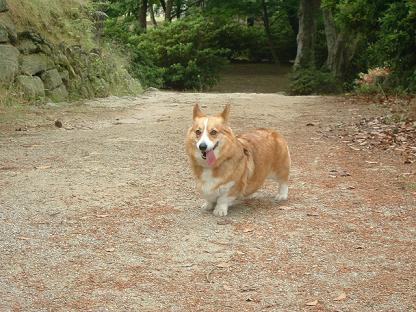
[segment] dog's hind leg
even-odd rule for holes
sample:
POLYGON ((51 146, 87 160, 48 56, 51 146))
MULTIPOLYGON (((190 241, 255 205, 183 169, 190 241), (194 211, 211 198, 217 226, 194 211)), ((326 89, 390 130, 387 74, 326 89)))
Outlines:
POLYGON ((288 179, 289 177, 288 170, 283 170, 281 171, 276 173, 275 178, 279 184, 279 188, 278 193, 275 198, 276 201, 284 201, 288 199, 288 179))
POLYGON ((288 149, 281 149, 279 155, 276 159, 277 160, 274 164, 273 169, 274 176, 279 184, 279 189, 278 193, 275 198, 276 201, 283 201, 288 199, 288 185, 289 175, 291 164, 290 155, 288 149))
POLYGON ((287 181, 279 181, 279 191, 275 198, 276 201, 283 201, 287 200, 288 196, 288 185, 287 181))

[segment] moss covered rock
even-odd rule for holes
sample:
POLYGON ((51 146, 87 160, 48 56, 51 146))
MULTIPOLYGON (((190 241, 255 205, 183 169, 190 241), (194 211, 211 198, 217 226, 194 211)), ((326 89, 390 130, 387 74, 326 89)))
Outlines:
POLYGON ((43 72, 40 76, 44 84, 46 90, 52 90, 60 86, 63 82, 61 77, 57 69, 53 69, 43 72))
POLYGON ((19 52, 14 46, 6 44, 7 45, 0 44, 0 84, 7 85, 13 82, 15 78, 18 73, 19 67, 19 62, 18 60, 19 56, 19 52))
POLYGON ((16 78, 16 83, 18 87, 28 98, 33 98, 44 97, 45 95, 44 85, 41 79, 37 76, 31 76, 21 75, 16 78))
POLYGON ((35 75, 53 68, 54 66, 53 62, 51 60, 46 54, 40 53, 38 54, 22 55, 21 60, 21 70, 22 74, 29 75, 35 75))

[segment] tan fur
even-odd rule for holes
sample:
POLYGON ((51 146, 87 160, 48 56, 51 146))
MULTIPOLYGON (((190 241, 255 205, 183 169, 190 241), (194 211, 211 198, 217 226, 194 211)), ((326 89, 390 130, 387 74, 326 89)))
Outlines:
POLYGON ((214 205, 220 203, 214 202, 216 194, 220 197, 226 197, 232 200, 241 198, 253 193, 261 187, 267 177, 274 177, 281 183, 287 183, 290 169, 290 158, 287 143, 281 135, 272 129, 259 129, 236 136, 227 124, 230 108, 228 104, 222 113, 214 116, 206 116, 200 111, 199 106, 195 104, 193 116, 193 125, 188 131, 186 142, 186 150, 191 162, 191 166, 198 182, 198 186, 201 191, 204 187, 202 178, 203 172, 210 173, 216 183, 212 188, 212 196, 205 190, 204 196, 214 205), (219 142, 216 161, 212 167, 208 166, 205 160, 199 157, 200 153, 196 145, 199 139, 195 132, 198 128, 204 130, 204 122, 207 118, 208 133, 213 129, 217 130, 217 135, 209 135, 209 139, 213 142, 219 142), (233 185, 227 190, 227 194, 222 194, 220 188, 226 185, 233 185))

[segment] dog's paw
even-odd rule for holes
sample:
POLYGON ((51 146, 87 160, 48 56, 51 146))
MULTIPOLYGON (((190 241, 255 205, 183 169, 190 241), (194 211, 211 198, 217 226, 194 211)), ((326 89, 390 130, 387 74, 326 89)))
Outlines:
POLYGON ((212 211, 214 208, 214 203, 209 202, 205 202, 201 207, 201 210, 206 211, 212 211))
POLYGON ((288 194, 278 194, 275 198, 276 201, 286 201, 288 198, 288 194))
POLYGON ((221 217, 222 216, 226 216, 228 212, 228 207, 226 206, 221 206, 217 205, 213 212, 214 215, 217 216, 221 217))

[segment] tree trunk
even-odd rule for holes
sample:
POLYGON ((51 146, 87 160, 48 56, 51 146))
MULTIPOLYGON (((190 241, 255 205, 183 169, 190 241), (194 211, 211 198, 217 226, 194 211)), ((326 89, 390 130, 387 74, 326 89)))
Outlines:
POLYGON ((164 12, 166 12, 166 4, 165 0, 160 0, 160 3, 164 12))
POLYGON ((146 31, 147 25, 147 16, 148 0, 140 0, 139 2, 139 6, 138 19, 140 27, 145 31, 146 31))
POLYGON ((172 12, 173 4, 173 0, 167 0, 166 2, 165 19, 166 22, 171 22, 172 18, 172 12))
POLYGON ((332 12, 330 8, 322 8, 327 46, 328 54, 327 58, 326 63, 327 68, 331 71, 335 78, 341 80, 344 78, 345 68, 345 64, 351 60, 355 53, 356 48, 358 43, 358 37, 354 38, 355 39, 350 41, 351 37, 347 31, 343 31, 339 32, 336 27, 332 12))
POLYGON ((300 0, 300 4, 298 13, 299 17, 299 28, 297 38, 297 53, 294 66, 294 69, 311 67, 315 67, 315 47, 316 25, 316 19, 320 4, 320 0, 300 0))
POLYGON ((265 0, 261 0, 262 10, 263 23, 268 42, 269 47, 274 63, 278 64, 279 62, 274 45, 271 33, 269 19, 266 1, 265 0))
POLYGON ((177 19, 180 19, 182 11, 182 0, 176 0, 176 7, 175 14, 177 19))
POLYGON ((338 33, 333 16, 331 9, 323 7, 322 9, 324 24, 326 38, 327 44, 327 49, 328 53, 326 63, 327 68, 331 71, 336 78, 340 78, 344 59, 344 54, 343 52, 345 45, 344 35, 339 33, 338 33))
POLYGON ((152 23, 154 27, 157 27, 158 26, 155 16, 153 4, 152 4, 149 6, 149 10, 152 23))

